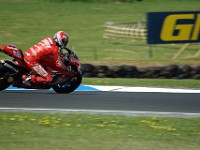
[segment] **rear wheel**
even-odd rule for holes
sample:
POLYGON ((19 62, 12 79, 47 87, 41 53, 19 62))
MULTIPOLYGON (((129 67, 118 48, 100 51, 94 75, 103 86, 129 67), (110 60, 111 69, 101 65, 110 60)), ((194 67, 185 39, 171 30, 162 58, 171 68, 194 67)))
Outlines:
POLYGON ((69 84, 61 85, 57 85, 53 87, 53 90, 58 93, 63 93, 67 94, 72 92, 78 88, 81 83, 82 79, 82 75, 80 73, 75 76, 76 77, 71 78, 69 82, 67 83, 69 84))
POLYGON ((14 79, 11 77, 9 77, 5 79, 2 79, 6 76, 10 74, 9 73, 7 69, 8 68, 5 68, 0 62, 0 91, 4 90, 9 87, 12 83, 14 79))

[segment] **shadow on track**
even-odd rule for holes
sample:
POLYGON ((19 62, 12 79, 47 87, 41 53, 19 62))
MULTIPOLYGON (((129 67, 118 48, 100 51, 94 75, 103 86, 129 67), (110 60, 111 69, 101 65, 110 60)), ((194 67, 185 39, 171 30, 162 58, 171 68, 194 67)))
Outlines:
POLYGON ((67 94, 63 94, 65 93, 61 94, 54 92, 56 91, 50 90, 9 90, 5 91, 0 91, 0 96, 2 92, 3 93, 18 94, 34 94, 32 95, 39 94, 43 95, 45 94, 60 95, 67 95, 65 96, 70 95, 98 95, 102 92, 100 91, 95 92, 83 91, 75 91, 71 93, 67 94))

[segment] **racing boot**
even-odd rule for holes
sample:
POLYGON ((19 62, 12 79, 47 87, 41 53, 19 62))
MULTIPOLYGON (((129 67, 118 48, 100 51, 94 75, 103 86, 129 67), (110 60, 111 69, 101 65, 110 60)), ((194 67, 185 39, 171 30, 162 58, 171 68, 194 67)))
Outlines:
POLYGON ((35 77, 36 79, 35 75, 31 75, 27 76, 28 75, 23 75, 22 78, 22 83, 28 86, 32 85, 31 84, 31 83, 35 83, 35 77))

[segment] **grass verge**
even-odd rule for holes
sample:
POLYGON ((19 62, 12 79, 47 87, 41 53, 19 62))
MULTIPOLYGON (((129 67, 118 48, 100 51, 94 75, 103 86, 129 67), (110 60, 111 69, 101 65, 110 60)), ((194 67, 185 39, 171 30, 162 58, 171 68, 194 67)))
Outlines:
POLYGON ((133 79, 119 78, 83 78, 83 84, 94 85, 110 85, 125 86, 129 86, 150 87, 164 87, 181 88, 200 88, 200 80, 184 79, 180 80, 182 79, 137 79, 131 78, 133 79))
POLYGON ((18 113, 0 112, 0 150, 13 150, 18 149, 23 150, 27 149, 36 150, 63 149, 78 150, 127 150, 145 150, 149 149, 160 150, 189 150, 187 149, 196 150, 200 148, 200 118, 171 118, 149 117, 138 117, 122 116, 100 115, 67 114, 51 114, 29 113, 18 113))

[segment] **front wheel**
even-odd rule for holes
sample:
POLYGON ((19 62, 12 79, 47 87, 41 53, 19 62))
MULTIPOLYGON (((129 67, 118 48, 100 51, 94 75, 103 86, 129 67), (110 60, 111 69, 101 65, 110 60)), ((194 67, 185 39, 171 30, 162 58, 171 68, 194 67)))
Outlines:
POLYGON ((78 88, 82 81, 82 74, 80 73, 78 74, 72 78, 71 78, 69 83, 64 85, 59 85, 59 84, 53 87, 53 90, 58 93, 63 93, 67 94, 72 92, 78 88))

